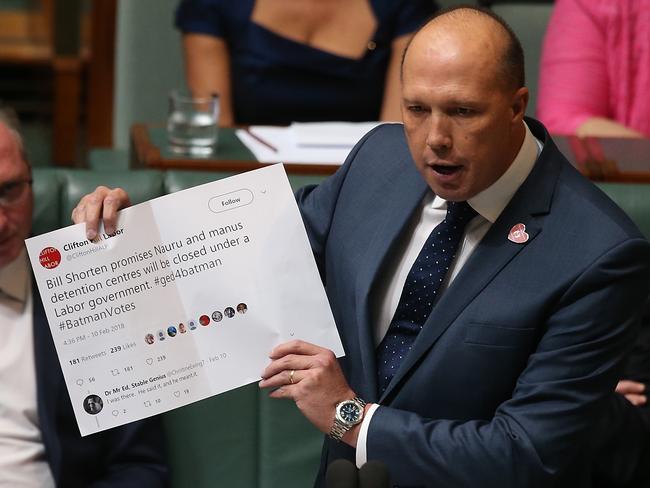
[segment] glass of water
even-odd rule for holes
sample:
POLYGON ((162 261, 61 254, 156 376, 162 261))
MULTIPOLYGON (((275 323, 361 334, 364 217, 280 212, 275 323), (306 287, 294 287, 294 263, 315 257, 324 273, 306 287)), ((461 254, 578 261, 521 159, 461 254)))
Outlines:
POLYGON ((219 111, 219 101, 218 96, 203 98, 194 98, 177 91, 172 91, 169 98, 169 114, 167 122, 167 131, 170 148, 172 152, 191 156, 206 157, 212 155, 216 146, 218 134, 217 124, 219 111))

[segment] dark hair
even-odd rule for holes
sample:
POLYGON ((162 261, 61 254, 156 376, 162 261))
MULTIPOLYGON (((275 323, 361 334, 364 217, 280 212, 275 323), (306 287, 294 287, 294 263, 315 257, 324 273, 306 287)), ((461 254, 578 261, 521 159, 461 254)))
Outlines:
POLYGON ((507 46, 503 54, 501 66, 500 70, 507 83, 516 89, 525 86, 525 65, 523 49, 518 38, 512 29, 503 18, 491 10, 483 7, 479 7, 472 5, 459 5, 439 10, 426 22, 416 30, 410 39, 402 55, 400 74, 403 70, 404 60, 411 43, 418 33, 435 20, 443 16, 458 10, 470 10, 476 13, 485 15, 489 17, 502 27, 506 34, 507 40, 507 46))

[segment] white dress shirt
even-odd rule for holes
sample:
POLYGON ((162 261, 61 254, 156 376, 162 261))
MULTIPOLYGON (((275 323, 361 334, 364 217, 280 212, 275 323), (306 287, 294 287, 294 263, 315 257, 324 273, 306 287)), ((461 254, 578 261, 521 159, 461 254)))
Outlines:
POLYGON ((36 374, 34 360, 31 282, 25 250, 17 259, 0 270, 0 488, 54 488, 54 482, 51 471, 45 457, 45 449, 40 431, 37 407, 36 374))
MULTIPOLYGON (((502 212, 531 171, 542 148, 541 142, 537 140, 527 127, 523 143, 512 164, 498 180, 485 190, 468 200, 469 205, 479 214, 467 224, 464 235, 446 277, 437 294, 439 298, 460 271, 480 241, 502 212)), ((405 236, 395 257, 382 272, 377 290, 371 299, 373 313, 375 346, 379 345, 388 330, 398 304, 408 273, 433 229, 444 220, 446 215, 447 201, 429 192, 423 200, 419 215, 413 222, 405 236)), ((373 404, 367 412, 361 424, 356 449, 356 463, 359 468, 367 461, 366 447, 368 430, 373 414, 379 405, 373 404)))

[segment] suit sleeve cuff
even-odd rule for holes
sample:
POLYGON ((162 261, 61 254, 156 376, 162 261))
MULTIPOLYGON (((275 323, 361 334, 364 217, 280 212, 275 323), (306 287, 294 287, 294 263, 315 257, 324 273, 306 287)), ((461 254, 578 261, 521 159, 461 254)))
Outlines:
POLYGON ((373 415, 379 406, 378 404, 374 404, 369 407, 361 423, 356 449, 356 459, 355 459, 357 468, 362 468, 360 467, 367 462, 367 447, 366 445, 369 426, 373 415))

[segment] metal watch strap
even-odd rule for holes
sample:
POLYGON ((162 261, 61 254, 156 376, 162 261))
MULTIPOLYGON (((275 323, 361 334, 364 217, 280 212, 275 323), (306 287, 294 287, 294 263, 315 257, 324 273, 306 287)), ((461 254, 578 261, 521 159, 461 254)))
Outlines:
MULTIPOLYGON (((333 424, 329 433, 329 437, 336 440, 340 442, 345 433, 353 426, 349 424, 342 422, 337 418, 335 412, 335 416, 333 424)), ((360 405, 362 410, 366 407, 366 403, 364 400, 359 397, 353 397, 352 401, 360 405)))

